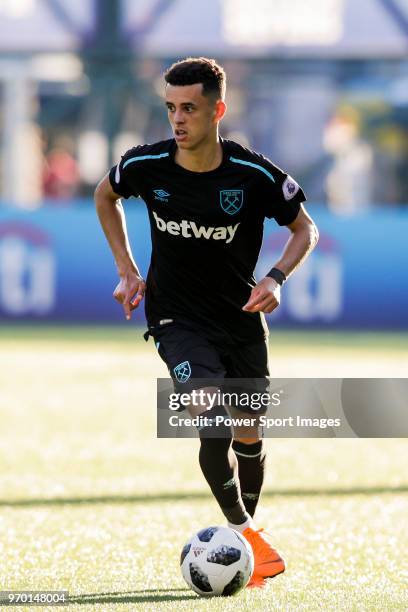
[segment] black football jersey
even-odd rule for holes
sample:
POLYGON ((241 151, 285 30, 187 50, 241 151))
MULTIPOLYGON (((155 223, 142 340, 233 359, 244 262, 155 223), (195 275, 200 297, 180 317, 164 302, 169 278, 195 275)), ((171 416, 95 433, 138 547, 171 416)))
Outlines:
POLYGON ((266 158, 232 141, 221 139, 223 158, 220 166, 211 171, 197 172, 188 170, 175 163, 176 144, 174 139, 138 146, 126 152, 119 163, 110 170, 109 177, 113 191, 122 197, 139 196, 146 202, 151 228, 152 251, 145 298, 145 308, 148 325, 155 325, 162 319, 186 320, 198 327, 210 339, 230 344, 255 341, 268 333, 263 314, 243 312, 241 307, 246 303, 255 284, 254 272, 262 242, 264 218, 274 218, 279 225, 288 225, 296 219, 301 204, 306 198, 300 186, 287 174, 266 158))

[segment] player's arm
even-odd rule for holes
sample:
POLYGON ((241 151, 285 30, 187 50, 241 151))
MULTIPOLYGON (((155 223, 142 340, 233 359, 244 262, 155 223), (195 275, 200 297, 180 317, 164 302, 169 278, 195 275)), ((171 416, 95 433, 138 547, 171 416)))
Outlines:
POLYGON ((317 227, 302 205, 295 220, 287 226, 291 232, 291 234, 280 259, 273 266, 282 271, 288 278, 295 270, 306 258, 311 252, 317 244, 319 236, 317 227))
POLYGON ((108 174, 99 182, 94 195, 97 213, 102 227, 111 249, 117 267, 120 280, 113 294, 114 298, 123 305, 126 319, 130 319, 132 310, 137 307, 143 298, 145 287, 145 283, 133 258, 127 232, 125 216, 119 195, 112 190, 108 174))
MULTIPOLYGON (((295 220, 291 223, 287 225, 291 233, 289 239, 279 260, 275 263, 273 267, 279 270, 288 278, 312 251, 318 242, 318 231, 316 225, 306 211, 302 205, 295 220)), ((270 313, 279 305, 281 285, 273 278, 266 276, 253 288, 248 302, 243 306, 243 310, 249 312, 261 312, 270 313)))

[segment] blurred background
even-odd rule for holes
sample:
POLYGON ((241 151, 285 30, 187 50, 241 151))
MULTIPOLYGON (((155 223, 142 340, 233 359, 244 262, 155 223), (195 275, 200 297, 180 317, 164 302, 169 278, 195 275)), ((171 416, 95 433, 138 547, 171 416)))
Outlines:
MULTIPOLYGON (((224 65, 228 75, 228 113, 222 125, 222 135, 260 151, 299 180, 307 195, 309 210, 321 229, 321 241, 309 261, 288 283, 284 303, 271 318, 276 327, 305 327, 367 329, 402 329, 408 327, 408 293, 406 284, 408 216, 408 0, 309 0, 273 0, 210 0, 192 5, 188 0, 64 0, 0 0, 0 317, 1 321, 122 322, 123 314, 110 296, 117 279, 113 262, 94 215, 92 196, 96 183, 130 146, 171 137, 163 102, 163 70, 176 59, 191 55, 209 55, 224 65)), ((142 201, 126 201, 129 230, 137 261, 146 274, 150 252, 149 231, 142 201)), ((288 233, 269 223, 258 273, 268 270, 288 233)), ((142 311, 135 318, 143 323, 142 311)))
MULTIPOLYGON (((156 439, 156 376, 168 376, 152 344, 141 340, 145 324, 142 310, 126 325, 121 307, 111 298, 118 275, 95 213, 92 196, 96 183, 130 146, 171 137, 163 101, 163 70, 175 60, 190 55, 209 55, 224 65, 228 74, 228 110, 221 133, 265 154, 299 181, 308 195, 308 209, 320 228, 320 241, 315 251, 284 287, 281 307, 270 317, 271 340, 270 363, 273 377, 406 377, 408 360, 408 155, 408 0, 98 0, 0 0, 0 415, 1 589, 66 588, 114 611, 145 601, 147 610, 192 610, 179 578, 178 553, 188 534, 221 518, 205 486, 196 459, 196 441, 156 439), (170 596, 164 588, 177 588, 170 596)), ((406 610, 406 572, 402 574, 407 544, 406 524, 408 480, 401 462, 407 451, 406 439, 394 440, 399 427, 398 404, 390 394, 386 427, 372 435, 389 439, 344 440, 286 439, 265 440, 272 447, 258 523, 273 531, 275 544, 290 560, 292 570, 265 595, 247 600, 247 610, 406 610)), ((124 202, 134 255, 145 275, 150 257, 149 229, 143 201, 132 199, 124 202)), ((258 275, 271 267, 289 234, 270 220, 267 224, 258 275)), ((356 415, 367 409, 368 393, 356 407, 356 415)))

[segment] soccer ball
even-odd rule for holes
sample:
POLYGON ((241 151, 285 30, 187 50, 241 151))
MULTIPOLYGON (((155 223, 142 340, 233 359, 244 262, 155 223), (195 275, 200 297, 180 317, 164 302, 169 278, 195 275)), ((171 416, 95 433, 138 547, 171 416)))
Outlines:
POLYGON ((254 560, 252 550, 248 542, 238 531, 225 527, 216 526, 203 529, 192 536, 182 549, 180 561, 182 575, 189 587, 198 594, 204 596, 227 596, 235 594, 246 586, 253 572, 254 566, 254 560))

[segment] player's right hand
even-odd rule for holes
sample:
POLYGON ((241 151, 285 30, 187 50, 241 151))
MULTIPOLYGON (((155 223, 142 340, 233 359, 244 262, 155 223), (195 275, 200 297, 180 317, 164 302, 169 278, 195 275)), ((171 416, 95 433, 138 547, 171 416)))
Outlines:
POLYGON ((143 299, 146 286, 144 279, 136 272, 132 271, 122 276, 113 293, 114 299, 121 303, 123 307, 126 319, 130 321, 131 315, 131 311, 137 308, 142 300, 143 299))

